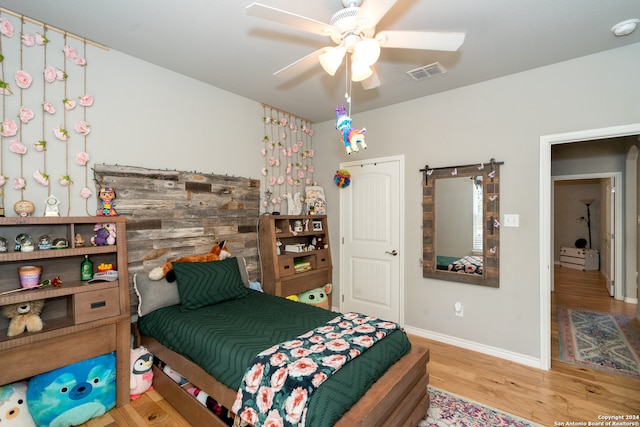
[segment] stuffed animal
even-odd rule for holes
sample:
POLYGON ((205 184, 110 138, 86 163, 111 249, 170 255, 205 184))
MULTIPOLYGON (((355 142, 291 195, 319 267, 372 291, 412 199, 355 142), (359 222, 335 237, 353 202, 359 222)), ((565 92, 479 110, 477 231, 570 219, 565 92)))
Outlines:
POLYGON ((364 149, 368 148, 367 147, 364 141, 364 134, 366 131, 366 127, 361 130, 352 128, 352 119, 347 113, 345 106, 343 104, 342 108, 338 107, 336 109, 336 129, 342 131, 342 141, 348 154, 359 151, 358 144, 364 149))
POLYGON ((91 239, 91 243, 95 246, 115 245, 116 239, 116 223, 97 223, 94 227, 95 235, 91 239))
POLYGON ((9 326, 7 332, 7 336, 11 337, 23 333, 25 330, 29 332, 36 332, 42 330, 43 324, 40 315, 45 304, 45 300, 36 300, 26 302, 11 304, 2 307, 2 315, 10 320, 9 326))
POLYGON ((29 411, 26 396, 28 384, 25 380, 18 382, 6 385, 0 387, 0 425, 4 427, 37 427, 29 411))
POLYGON ((209 253, 202 255, 197 255, 187 256, 169 261, 161 267, 156 267, 149 272, 149 278, 152 280, 160 280, 166 277, 167 282, 171 282, 175 281, 175 274, 173 271, 173 262, 207 262, 225 259, 231 257, 231 254, 226 247, 226 241, 222 241, 213 246, 209 253))
POLYGON ((333 284, 329 283, 325 285, 296 295, 291 295, 286 298, 288 299, 303 303, 322 308, 329 310, 330 309, 328 296, 332 290, 332 285, 333 284))
POLYGON ((140 397, 145 391, 153 389, 152 385, 153 375, 152 367, 153 365, 153 356, 146 348, 141 346, 135 349, 131 349, 130 358, 131 377, 130 378, 130 397, 132 401, 140 397))
POLYGON ((101 416, 114 407, 116 398, 116 377, 115 373, 116 363, 115 353, 109 353, 97 357, 79 362, 32 377, 29 381, 27 392, 27 400, 29 409, 34 420, 38 426, 48 426, 65 427, 74 426, 84 423, 93 418, 101 416))

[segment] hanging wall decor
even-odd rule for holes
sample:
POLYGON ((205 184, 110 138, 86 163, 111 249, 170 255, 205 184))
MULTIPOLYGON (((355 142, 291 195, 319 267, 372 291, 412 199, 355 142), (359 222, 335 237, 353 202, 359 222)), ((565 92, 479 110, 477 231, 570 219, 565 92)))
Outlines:
POLYGON ((262 208, 264 213, 279 212, 284 213, 284 203, 287 208, 286 213, 293 215, 301 214, 304 206, 303 202, 306 186, 315 185, 313 178, 314 171, 313 162, 314 153, 312 141, 313 133, 312 122, 268 105, 263 104, 263 116, 264 134, 261 151, 265 164, 261 172, 264 177, 265 186, 263 192, 262 208))
POLYGON ((0 163, 0 210, 6 211, 6 207, 28 201, 34 204, 34 215, 44 215, 48 200, 54 197, 60 202, 60 211, 68 216, 74 203, 84 203, 87 215, 94 215, 95 209, 89 209, 89 199, 94 194, 90 189, 88 136, 92 128, 88 120, 88 109, 93 106, 93 97, 88 89, 87 66, 87 44, 101 47, 84 39, 0 7, 0 93, 2 100, 0 163))

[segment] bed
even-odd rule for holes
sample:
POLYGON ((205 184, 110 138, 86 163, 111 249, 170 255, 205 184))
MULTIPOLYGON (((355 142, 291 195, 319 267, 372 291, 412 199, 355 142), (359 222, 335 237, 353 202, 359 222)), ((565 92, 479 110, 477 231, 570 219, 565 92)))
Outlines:
MULTIPOLYGON (((177 285, 161 281, 153 283, 142 277, 135 277, 135 287, 140 300, 139 317, 136 328, 137 343, 146 347, 157 357, 227 409, 233 406, 244 371, 255 355, 273 345, 296 337, 324 324, 340 314, 247 289, 241 260, 232 259, 201 264, 216 264, 207 268, 221 269, 226 264, 231 283, 240 280, 241 294, 227 299, 207 294, 209 287, 199 284, 199 277, 191 278, 191 287, 200 288, 199 292, 191 295, 186 292, 186 279, 181 280, 181 275, 195 268, 204 268, 191 263, 175 263, 177 285), (168 300, 158 304, 158 295, 173 294, 168 300)), ((429 405, 426 389, 428 378, 426 367, 429 356, 428 349, 411 345, 403 331, 398 329, 392 332, 333 375, 313 393, 308 406, 307 426, 359 426, 405 425, 415 427, 425 415, 429 405)), ((154 388, 193 425, 228 425, 193 398, 179 385, 156 368, 154 372, 154 388)))
POLYGON ((467 256, 461 257, 437 256, 437 270, 449 271, 459 273, 475 274, 482 275, 483 271, 483 256, 467 256))

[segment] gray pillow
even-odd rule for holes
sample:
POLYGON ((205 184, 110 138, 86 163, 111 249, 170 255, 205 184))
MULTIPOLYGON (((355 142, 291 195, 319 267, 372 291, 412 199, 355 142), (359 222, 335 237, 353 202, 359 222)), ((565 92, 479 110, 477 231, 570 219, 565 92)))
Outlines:
POLYGON ((149 279, 147 272, 139 274, 135 274, 133 279, 135 291, 138 297, 138 315, 141 317, 152 312, 157 309, 173 305, 180 304, 180 299, 178 289, 176 283, 168 282, 165 278, 156 281, 149 279))

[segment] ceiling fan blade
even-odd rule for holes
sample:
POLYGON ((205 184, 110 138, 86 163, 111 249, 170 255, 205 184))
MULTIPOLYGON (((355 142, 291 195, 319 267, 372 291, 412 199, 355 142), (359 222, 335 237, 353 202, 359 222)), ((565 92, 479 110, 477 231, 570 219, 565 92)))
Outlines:
POLYGON ((362 87, 366 90, 373 89, 379 87, 381 83, 380 79, 374 66, 370 67, 373 69, 373 74, 369 77, 361 82, 362 87))
POLYGON ((282 79, 287 80, 297 76, 309 70, 315 66, 319 65, 319 61, 318 57, 328 49, 326 47, 317 50, 306 56, 281 69, 275 72, 274 75, 282 79))
POLYGON ((400 48, 425 50, 456 51, 463 44, 465 37, 465 33, 451 32, 425 32, 403 31, 382 31, 375 35, 381 46, 387 48, 400 48))
POLYGON ((309 18, 289 12, 278 9, 257 3, 252 3, 244 9, 247 15, 263 19, 282 24, 307 32, 324 36, 329 36, 333 30, 331 25, 309 18))
POLYGON ((397 0, 365 0, 360 8, 356 17, 356 24, 362 28, 374 28, 389 10, 395 4, 397 0))

